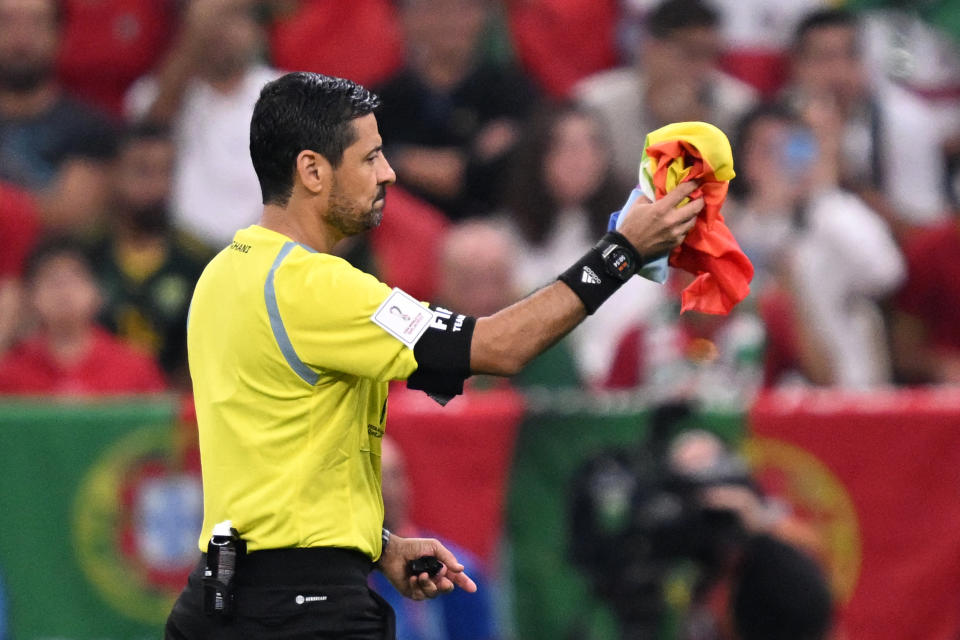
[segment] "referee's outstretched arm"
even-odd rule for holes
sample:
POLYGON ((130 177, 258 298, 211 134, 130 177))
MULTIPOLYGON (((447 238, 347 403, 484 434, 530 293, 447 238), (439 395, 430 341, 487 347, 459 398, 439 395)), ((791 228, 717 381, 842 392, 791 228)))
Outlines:
POLYGON ((699 186, 694 182, 686 182, 655 203, 641 197, 629 209, 619 232, 609 232, 577 262, 559 276, 558 280, 514 304, 490 316, 475 319, 446 309, 433 307, 433 321, 413 347, 418 368, 407 380, 407 387, 424 391, 442 404, 463 391, 464 380, 473 374, 515 375, 530 361, 573 329, 615 292, 646 262, 668 252, 683 241, 703 207, 702 197, 677 206, 699 186))
POLYGON ((677 207, 679 203, 699 186, 693 182, 686 182, 655 203, 641 197, 631 208, 619 234, 608 234, 601 243, 568 270, 555 282, 491 316, 477 319, 470 349, 470 373, 514 375, 536 356, 559 340, 579 324, 651 257, 662 255, 681 243, 703 207, 703 199, 699 198, 677 207))

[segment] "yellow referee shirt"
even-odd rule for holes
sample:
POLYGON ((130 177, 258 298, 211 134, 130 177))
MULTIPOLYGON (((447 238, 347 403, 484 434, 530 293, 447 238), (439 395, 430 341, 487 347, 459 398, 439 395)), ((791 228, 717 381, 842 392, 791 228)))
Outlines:
POLYGON ((252 226, 237 233, 233 242, 209 263, 195 287, 188 324, 189 363, 196 403, 204 487, 204 520, 199 545, 204 552, 214 524, 230 518, 250 549, 327 546, 356 549, 375 559, 380 556, 383 513, 380 473, 380 450, 386 415, 387 380, 407 378, 418 367, 411 347, 431 319, 430 310, 336 257, 315 251, 261 226, 252 226), (374 316, 396 320, 390 329, 374 321, 374 316))

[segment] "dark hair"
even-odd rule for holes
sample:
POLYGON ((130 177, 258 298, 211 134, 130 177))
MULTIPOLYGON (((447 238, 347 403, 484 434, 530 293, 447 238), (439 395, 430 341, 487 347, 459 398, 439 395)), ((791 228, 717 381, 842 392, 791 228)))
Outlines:
POLYGON ((351 121, 373 112, 380 104, 379 97, 350 80, 306 72, 295 72, 283 76, 265 85, 254 108, 250 130, 250 155, 261 187, 263 204, 286 205, 292 192, 296 159, 301 151, 309 149, 322 154, 335 168, 340 165, 344 150, 356 140, 356 133, 351 121))
MULTIPOLYGON (((752 136, 755 125, 762 120, 774 120, 786 123, 798 123, 800 118, 786 105, 779 102, 766 102, 758 105, 742 116, 735 125, 732 146, 733 158, 735 167, 744 160, 748 140, 752 136)), ((738 177, 730 182, 730 194, 737 198, 744 198, 750 195, 750 187, 745 174, 738 174, 738 177)))
POLYGON ((647 29, 652 36, 659 38, 665 38, 670 36, 678 29, 701 27, 715 28, 719 23, 719 14, 711 7, 699 0, 665 0, 653 9, 647 19, 647 29))
POLYGON ((75 259, 82 264, 92 275, 93 271, 93 265, 85 245, 72 236, 60 234, 53 234, 44 237, 35 245, 25 259, 23 271, 23 282, 30 284, 42 267, 52 260, 63 256, 75 259))
POLYGON ((838 8, 829 8, 814 11, 806 15, 799 23, 794 32, 792 47, 794 54, 798 52, 808 34, 815 29, 834 27, 841 27, 856 28, 858 24, 858 18, 854 13, 846 9, 838 8))
MULTIPOLYGON (((542 107, 529 118, 516 148, 504 199, 516 224, 527 242, 538 246, 544 241, 553 225, 558 211, 558 205, 550 195, 544 177, 544 163, 553 141, 557 124, 566 116, 576 115, 588 118, 599 123, 599 119, 590 111, 571 104, 554 104, 542 107)), ((629 186, 619 184, 613 176, 613 170, 607 170, 602 181, 584 204, 589 216, 588 225, 595 234, 600 235, 605 230, 610 213, 620 209, 629 191, 629 186)))

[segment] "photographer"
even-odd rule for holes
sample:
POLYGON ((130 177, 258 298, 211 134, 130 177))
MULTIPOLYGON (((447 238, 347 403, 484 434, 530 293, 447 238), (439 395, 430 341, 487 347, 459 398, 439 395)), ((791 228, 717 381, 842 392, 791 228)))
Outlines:
POLYGON ((683 640, 820 640, 830 627, 831 601, 827 584, 815 562, 777 535, 785 514, 758 492, 742 459, 728 451, 720 439, 700 429, 676 434, 674 426, 690 414, 687 406, 675 405, 656 409, 651 419, 651 435, 636 451, 606 451, 590 460, 575 479, 572 495, 572 559, 585 573, 598 596, 610 605, 619 623, 623 640, 674 638, 683 640))

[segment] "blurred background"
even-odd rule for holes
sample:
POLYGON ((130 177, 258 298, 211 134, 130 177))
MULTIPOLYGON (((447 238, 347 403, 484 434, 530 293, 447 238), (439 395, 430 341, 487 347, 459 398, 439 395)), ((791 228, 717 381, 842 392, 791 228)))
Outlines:
POLYGON ((634 185, 645 133, 672 121, 702 120, 721 126, 733 144, 736 170, 723 215, 756 269, 750 296, 728 316, 679 315, 680 272, 662 286, 636 278, 579 328, 510 381, 479 376, 445 410, 399 386, 392 395, 383 464, 387 526, 400 534, 438 535, 462 555, 482 590, 425 603, 397 602, 400 640, 456 639, 669 640, 957 640, 960 636, 960 114, 960 2, 953 0, 198 0, 0 0, 0 640, 159 638, 166 614, 195 560, 203 497, 184 336, 189 297, 206 261, 260 214, 259 188, 247 152, 249 117, 262 84, 290 69, 349 77, 377 91, 386 156, 397 172, 381 228, 337 247, 346 260, 417 297, 475 315, 490 314, 550 281, 592 245, 634 185))

